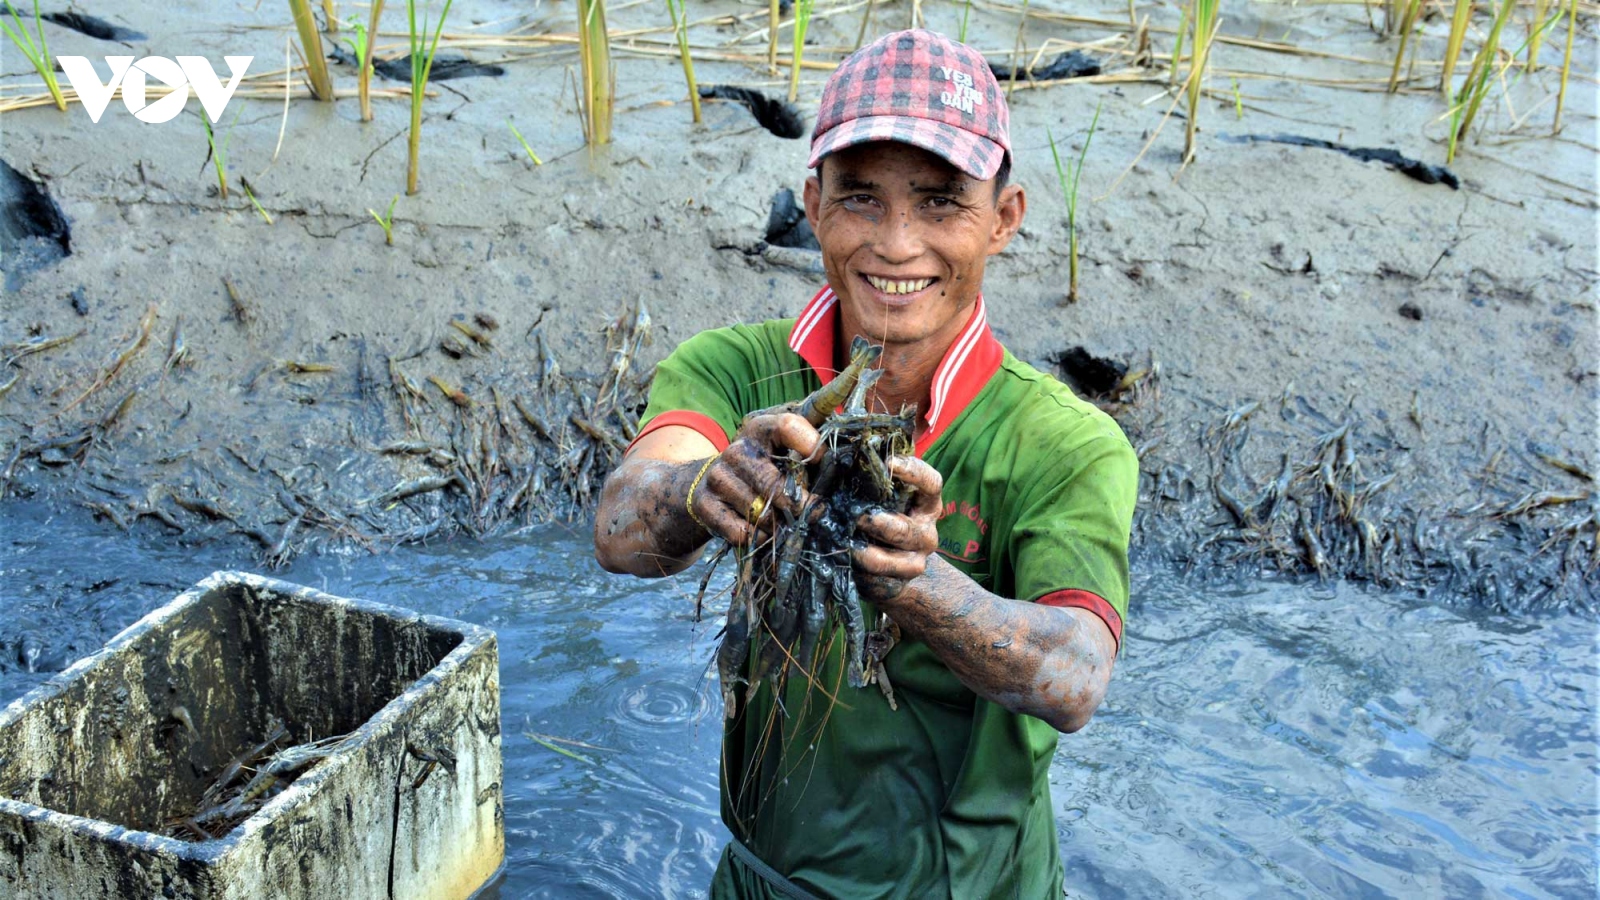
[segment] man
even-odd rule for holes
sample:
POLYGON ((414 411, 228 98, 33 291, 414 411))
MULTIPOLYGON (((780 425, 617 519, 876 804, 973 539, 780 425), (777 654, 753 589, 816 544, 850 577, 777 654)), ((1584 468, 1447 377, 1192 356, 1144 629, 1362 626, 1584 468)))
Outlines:
POLYGON ((1047 777, 1058 734, 1082 728, 1105 695, 1128 601, 1127 544, 1136 490, 1137 459, 1115 423, 1054 380, 1012 357, 991 334, 980 289, 987 258, 1003 250, 1024 219, 1025 192, 1009 184, 1008 110, 994 78, 980 54, 929 31, 891 33, 846 59, 823 91, 804 193, 806 215, 821 245, 827 283, 796 319, 708 331, 689 339, 659 366, 641 432, 604 488, 596 524, 596 557, 607 570, 649 577, 681 572, 713 537, 744 546, 770 525, 773 505, 793 512, 773 457, 815 451, 819 433, 800 415, 751 413, 801 399, 844 366, 846 349, 857 334, 884 346, 881 377, 869 402, 877 412, 916 407, 915 455, 892 458, 891 473, 916 491, 908 512, 864 514, 851 564, 870 622, 885 614, 903 635, 884 660, 899 708, 872 689, 852 690, 837 677, 842 657, 836 645, 814 680, 792 677, 781 705, 765 685, 736 709, 723 737, 723 818, 735 835, 714 879, 714 896, 789 897, 1059 897, 1063 878, 1047 777))

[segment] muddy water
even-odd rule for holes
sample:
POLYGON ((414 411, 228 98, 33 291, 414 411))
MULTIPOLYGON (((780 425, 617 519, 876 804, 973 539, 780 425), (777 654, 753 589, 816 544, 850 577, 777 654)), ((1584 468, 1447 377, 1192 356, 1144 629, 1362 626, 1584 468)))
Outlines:
MULTIPOLYGON (((1596 625, 1575 617, 1522 620, 1477 617, 1344 587, 1266 584, 1203 593, 1165 576, 1140 577, 1127 645, 1108 703, 1088 730, 1063 740, 1052 777, 1072 896, 1414 895, 1593 896, 1596 882, 1596 625)), ((501 637, 508 868, 488 897, 702 895, 726 834, 717 817, 716 768, 719 710, 705 675, 711 635, 690 625, 689 580, 649 583, 606 576, 593 564, 584 531, 554 527, 479 544, 464 542, 382 556, 304 557, 282 576, 312 586, 491 625, 501 637), (579 760, 533 741, 529 733, 592 745, 560 744, 579 760)), ((189 547, 107 533, 74 517, 52 521, 41 508, 13 502, 0 533, 0 696, 8 701, 49 676, 19 664, 30 655, 37 669, 57 669, 213 569, 237 565, 233 545, 189 547)))

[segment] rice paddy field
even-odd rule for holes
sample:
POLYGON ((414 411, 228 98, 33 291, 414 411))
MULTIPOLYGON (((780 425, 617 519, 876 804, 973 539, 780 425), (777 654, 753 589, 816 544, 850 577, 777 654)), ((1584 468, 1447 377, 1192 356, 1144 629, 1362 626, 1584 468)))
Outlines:
MULTIPOLYGON (((1249 760, 1205 769, 1210 747, 1239 738, 1350 748, 1354 767, 1433 758, 1467 693, 1423 673, 1431 633, 1486 678, 1519 666, 1510 636, 1554 628, 1563 694, 1515 689, 1495 733, 1592 719, 1600 526, 1594 494, 1600 374, 1596 12, 1590 0, 1125 3, 845 2, 626 2, 164 2, 41 4, 37 23, 31 0, 1 18, 37 56, 86 56, 103 81, 110 56, 204 56, 226 84, 229 56, 252 58, 214 123, 195 97, 169 122, 141 122, 117 94, 94 121, 64 71, 54 73, 64 111, 23 47, 0 39, 0 532, 37 534, 70 520, 73 539, 170 562, 169 550, 223 565, 306 573, 402 547, 464 571, 484 538, 503 567, 514 535, 575 573, 591 495, 636 426, 654 363, 700 329, 795 314, 822 284, 820 262, 793 220, 815 108, 826 75, 858 43, 915 24, 963 37, 984 52, 1010 92, 1015 176, 1029 197, 1023 232, 988 268, 989 320, 1012 353, 1068 380, 1117 416, 1142 457, 1133 557, 1152 593, 1150 632, 1176 642, 1195 596, 1299 696, 1300 742, 1273 712, 1230 711, 1243 688, 1180 702, 1154 671, 1125 697, 1094 746, 1182 747, 1193 765, 1142 770, 1166 795, 1101 774, 1096 789, 1115 814, 1057 812, 1095 876, 1081 883, 1086 896, 1186 892, 1211 883, 1241 894, 1265 872, 1293 894, 1455 892, 1462 864, 1493 869, 1472 883, 1491 893, 1593 895, 1593 732, 1571 731, 1577 759, 1542 768, 1535 751, 1502 753, 1481 809, 1525 802, 1538 826, 1492 828, 1440 799, 1372 819, 1363 814, 1421 783, 1396 767, 1338 789, 1287 756, 1258 796, 1236 795, 1249 760), (1363 702, 1362 744, 1324 721, 1298 668, 1301 649, 1360 682, 1361 658, 1377 653, 1394 679, 1363 702), (1413 845, 1450 844, 1422 867, 1384 863, 1357 823, 1404 819, 1413 845), (1171 878, 1134 890, 1111 847, 1139 840, 1145 872, 1180 859, 1171 878), (1254 833, 1198 839, 1205 816, 1238 800, 1254 833), (1368 626, 1414 636, 1376 649, 1350 621, 1367 590, 1382 599, 1368 626), (1458 701, 1407 719, 1405 682, 1458 701), (1341 615, 1337 641, 1307 644, 1318 608, 1341 615), (1269 835, 1273 803, 1290 803, 1305 829, 1269 835), (1260 633, 1255 613, 1294 621, 1295 637, 1260 633), (1559 711, 1523 709, 1530 695, 1560 696, 1559 711), (1571 808, 1552 798, 1570 787, 1589 799, 1571 808)), ((651 893, 692 893, 720 839, 703 792, 659 814, 693 838, 690 855, 644 853, 651 893)), ((60 560, 28 574, 32 591, 58 581, 62 597, 25 622, 0 616, 0 646, 16 656, 25 635, 61 629, 98 580, 60 560)), ((558 720, 530 729, 605 745, 606 728, 558 720)), ((1237 688, 1225 646, 1197 662, 1237 688)), ((1158 640, 1146 659, 1196 663, 1158 640)), ((144 102, 160 103, 167 89, 151 75, 144 102)), ((593 856, 635 851, 596 838, 593 856)), ((376 591, 387 562, 355 580, 376 591)))

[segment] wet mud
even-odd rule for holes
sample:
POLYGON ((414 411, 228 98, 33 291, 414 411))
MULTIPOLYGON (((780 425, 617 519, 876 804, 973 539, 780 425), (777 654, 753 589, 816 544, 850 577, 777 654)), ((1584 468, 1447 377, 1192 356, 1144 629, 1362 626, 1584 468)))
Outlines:
MULTIPOLYGON (((443 85, 425 104, 421 194, 397 200, 391 247, 366 210, 384 210, 403 184, 408 104, 380 97, 373 122, 359 123, 352 101, 318 105, 296 92, 285 117, 281 80, 251 82, 228 146, 232 174, 247 176, 271 226, 241 196, 218 197, 204 133, 190 117, 148 127, 114 105, 99 124, 46 107, 5 113, 8 242, 1 259, 8 283, 0 340, 0 514, 19 498, 181 547, 217 546, 274 567, 310 552, 370 552, 502 532, 535 521, 579 521, 636 428, 656 362, 703 328, 794 315, 823 282, 821 262, 796 201, 805 167, 807 133, 822 77, 803 71, 800 104, 782 104, 761 63, 702 60, 705 124, 694 127, 675 57, 618 53, 618 134, 612 148, 586 152, 565 73, 575 49, 539 44, 526 57, 468 46, 445 51, 504 74, 443 85), (511 115, 545 164, 535 166, 504 124, 511 115)), ((1475 608, 1592 610, 1594 601, 1597 364, 1592 119, 1575 119, 1562 139, 1486 138, 1467 142, 1448 171, 1460 188, 1446 191, 1390 170, 1442 161, 1436 96, 1419 91, 1390 96, 1341 87, 1359 64, 1225 45, 1219 65, 1267 67, 1274 73, 1201 113, 1199 158, 1183 167, 1164 117, 1166 78, 1123 53, 1029 53, 1011 102, 1016 181, 1030 192, 1024 229, 987 267, 984 290, 996 335, 1019 358, 1060 374, 1116 414, 1140 455, 1143 478, 1133 548, 1136 560, 1205 578, 1352 578, 1475 608), (1080 302, 1065 305, 1067 232, 1046 134, 1074 148, 1097 107, 1103 108, 1082 181, 1080 302), (1043 86, 1097 60, 1109 82, 1043 86), (1224 131, 1276 138, 1287 119, 1304 139, 1228 144, 1224 131), (1062 361, 1072 347, 1101 371, 1062 361)), ((194 31, 226 23, 226 50, 279 60, 291 27, 282 9, 207 11, 151 6, 135 21, 84 8, 154 36, 150 52, 180 53, 194 31)), ((1364 59, 1382 50, 1338 8, 1295 12, 1260 7, 1235 25, 1364 59)), ((1008 60, 1017 17, 975 7, 971 35, 992 61, 1008 60)), ((504 21, 493 4, 461 0, 451 23, 514 41, 529 21, 504 21)), ((696 29, 755 60, 765 48, 755 22, 732 19, 696 29)), ((853 43, 860 18, 818 16, 808 56, 853 43)), ((48 22, 54 53, 105 54, 104 40, 48 22)), ((1103 29, 1030 19, 1028 39, 1104 40, 1103 29)), ((613 28, 658 27, 659 11, 628 7, 613 28)), ((1517 90, 1546 91, 1554 74, 1544 69, 1518 81, 1517 90)), ((1592 84, 1573 81, 1572 110, 1593 99, 1592 84)), ((961 24, 948 10, 924 12, 947 33, 961 24)), ((15 636, 0 665, 26 665, 15 636)))

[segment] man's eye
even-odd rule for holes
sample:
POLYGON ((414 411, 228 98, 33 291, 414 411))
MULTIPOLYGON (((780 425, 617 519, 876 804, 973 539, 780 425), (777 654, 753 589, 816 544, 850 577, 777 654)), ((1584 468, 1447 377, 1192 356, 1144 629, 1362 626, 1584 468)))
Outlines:
POLYGON ((947 210, 951 208, 955 205, 954 199, 949 197, 936 197, 929 198, 927 204, 930 208, 938 210, 947 210))
POLYGON ((873 198, 869 195, 861 194, 849 196, 846 202, 857 204, 869 204, 873 202, 873 198))

